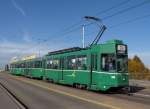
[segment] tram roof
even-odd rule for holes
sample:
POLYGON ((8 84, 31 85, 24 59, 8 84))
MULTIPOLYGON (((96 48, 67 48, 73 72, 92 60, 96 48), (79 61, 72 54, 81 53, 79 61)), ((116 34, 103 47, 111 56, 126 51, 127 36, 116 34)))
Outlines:
POLYGON ((87 48, 74 47, 73 48, 69 48, 55 51, 49 52, 48 51, 48 55, 51 55, 65 53, 77 51, 84 50, 87 48))

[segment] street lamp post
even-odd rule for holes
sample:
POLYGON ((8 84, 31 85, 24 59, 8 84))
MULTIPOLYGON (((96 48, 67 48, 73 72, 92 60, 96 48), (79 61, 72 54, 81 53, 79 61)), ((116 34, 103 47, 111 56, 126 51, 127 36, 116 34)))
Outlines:
POLYGON ((85 48, 85 25, 83 23, 82 28, 82 47, 85 48))

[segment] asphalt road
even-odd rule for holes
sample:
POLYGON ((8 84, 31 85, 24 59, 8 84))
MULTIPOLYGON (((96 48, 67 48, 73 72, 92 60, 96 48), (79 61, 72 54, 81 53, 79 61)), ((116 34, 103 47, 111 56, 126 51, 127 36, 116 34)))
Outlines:
POLYGON ((148 98, 132 96, 123 95, 119 94, 102 94, 83 90, 75 89, 73 88, 60 85, 53 84, 37 80, 25 78, 24 77, 10 76, 12 75, 2 73, 1 75, 0 73, 0 82, 4 84, 6 86, 25 104, 30 108, 28 109, 149 109, 150 107, 150 99, 148 98))
POLYGON ((136 92, 133 94, 143 97, 141 96, 145 97, 149 97, 150 99, 150 81, 146 80, 130 80, 130 86, 135 87, 135 90, 137 87, 137 92, 136 92))
POLYGON ((146 80, 132 80, 134 79, 130 80, 130 85, 132 85, 135 86, 133 85, 138 86, 150 88, 150 81, 146 80))
POLYGON ((16 102, 12 100, 12 99, 8 94, 5 89, 1 86, 0 87, 0 109, 20 109, 18 105, 17 106, 16 102))
MULTIPOLYGON (((67 96, 57 93, 46 90, 32 85, 26 84, 22 82, 16 81, 18 80, 13 80, 9 78, 0 77, 0 82, 2 83, 6 86, 16 95, 17 95, 20 100, 26 104, 29 109, 109 109, 107 108, 102 106, 98 106, 91 103, 88 103, 84 101, 80 100, 67 96)), ((12 107, 11 109, 17 109, 16 107, 12 107)), ((4 101, 6 105, 7 102, 4 101)), ((9 103, 8 106, 11 106, 9 103)), ((8 108, 7 108, 5 109, 10 109, 8 108)), ((0 105, 1 107, 1 102, 0 105)))

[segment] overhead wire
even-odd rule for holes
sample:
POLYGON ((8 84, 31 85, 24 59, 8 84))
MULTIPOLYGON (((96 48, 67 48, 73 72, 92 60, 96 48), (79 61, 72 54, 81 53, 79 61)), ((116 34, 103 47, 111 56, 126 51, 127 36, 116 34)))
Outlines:
MULTIPOLYGON (((81 24, 79 27, 78 25, 82 23, 82 20, 64 29, 62 34, 58 36, 60 37, 58 38, 56 34, 55 36, 57 39, 57 40, 62 37, 65 38, 62 36, 66 36, 66 35, 76 31, 77 30, 81 29, 81 24), (75 27, 77 28, 74 28, 75 27)), ((150 0, 147 0, 143 2, 138 4, 125 9, 119 11, 115 13, 108 16, 103 17, 102 19, 105 20, 117 15, 121 14, 130 10, 136 8, 140 6, 145 5, 145 4, 150 2, 150 0)), ((124 1, 119 3, 109 8, 104 10, 97 13, 95 14, 97 15, 107 12, 115 8, 120 7, 120 6, 125 4, 129 2, 131 0, 126 0, 124 1)), ((47 42, 50 38, 46 39, 41 39, 41 43, 43 43, 47 42)))
POLYGON ((148 14, 146 15, 137 17, 133 19, 122 22, 111 26, 108 28, 112 28, 117 27, 124 24, 128 24, 139 20, 145 19, 149 17, 150 17, 150 14, 148 14))
MULTIPOLYGON (((81 29, 81 26, 84 24, 80 24, 84 21, 82 20, 80 20, 80 21, 64 29, 63 31, 66 31, 64 32, 61 34, 60 33, 61 37, 64 36, 67 34, 71 33, 79 29, 81 29), (74 28, 75 27, 77 28, 74 28)), ((96 15, 104 13, 109 11, 113 9, 121 6, 124 5, 130 1, 132 0, 124 0, 124 1, 116 4, 111 7, 97 13, 96 14, 96 15)), ((49 37, 47 40, 48 42, 49 37)), ((58 41, 58 36, 57 39, 58 41)), ((63 37, 63 38, 64 38, 65 37, 63 37)), ((44 40, 44 42, 45 42, 45 41, 44 40)))
MULTIPOLYGON (((68 27, 63 30, 64 32, 58 36, 62 36, 58 38, 57 36, 53 36, 57 38, 55 41, 58 41, 56 40, 61 39, 67 37, 67 34, 73 33, 74 32, 80 29, 81 29, 81 25, 78 24, 80 24, 84 21, 82 20, 80 20, 80 21, 68 27), (74 28, 75 27, 77 28, 74 28)), ((120 5, 124 5, 130 1, 131 0, 126 0, 124 1, 114 5, 113 6, 102 11, 95 14, 101 14, 109 11, 113 9, 122 6, 120 5)), ((38 40, 40 41, 40 44, 48 42, 50 38, 46 38, 48 39, 42 39, 38 40)), ((86 27, 88 25, 87 23, 86 27)))
POLYGON ((134 5, 130 7, 124 9, 112 14, 104 17, 101 19, 105 20, 117 15, 124 13, 128 11, 132 11, 131 10, 139 7, 147 4, 150 3, 150 0, 146 0, 146 1, 140 3, 136 5, 134 5))
POLYGON ((99 15, 103 13, 105 13, 111 10, 119 7, 126 4, 132 0, 124 0, 124 1, 116 4, 109 8, 96 13, 95 15, 99 15))
MULTIPOLYGON (((117 12, 107 16, 100 18, 104 21, 113 17, 124 13, 132 10, 133 9, 140 7, 149 3, 150 3, 150 0, 146 0, 146 1, 138 3, 138 4, 132 6, 121 10, 117 12)), ((91 22, 87 24, 85 25, 88 26, 93 24, 95 23, 91 22)), ((126 1, 126 3, 127 3, 127 2, 126 1)))
MULTIPOLYGON (((96 13, 95 15, 99 15, 100 14, 105 13, 113 9, 121 6, 124 5, 130 1, 132 0, 124 0, 124 1, 116 4, 111 7, 96 13)), ((84 21, 82 20, 80 20, 80 21, 70 26, 63 30, 66 31, 72 29, 74 27, 79 26, 79 24, 80 24, 84 21)), ((69 33, 68 31, 67 33, 69 33)), ((80 26, 81 26, 82 25, 80 25, 80 26)), ((71 30, 71 32, 72 32, 72 31, 71 30)))
MULTIPOLYGON (((150 14, 146 14, 148 15, 139 16, 129 20, 127 20, 123 22, 116 24, 113 25, 108 28, 110 29, 111 28, 115 28, 122 25, 127 24, 138 21, 139 20, 145 19, 149 17, 150 17, 150 14)), ((94 31, 89 33, 86 35, 88 36, 92 34, 96 33, 96 31, 94 31)))
MULTIPOLYGON (((150 14, 147 15, 141 16, 140 16, 133 19, 122 22, 121 23, 110 26, 109 29, 112 28, 114 28, 124 24, 128 24, 134 22, 138 20, 145 19, 146 17, 150 17, 150 14)), ((133 9, 141 6, 147 4, 145 3, 150 3, 150 0, 146 1, 143 2, 128 8, 124 9, 124 11, 122 10, 118 12, 124 12, 130 10, 128 9, 133 9)), ((93 34, 97 32, 98 31, 94 31, 86 35, 89 36, 91 34, 93 34)), ((93 24, 93 22, 88 24, 87 25, 87 26, 93 24)), ((114 13, 112 17, 116 15, 114 13)), ((117 13, 120 14, 122 13, 117 13)), ((108 19, 108 18, 107 17, 107 19, 108 19)))

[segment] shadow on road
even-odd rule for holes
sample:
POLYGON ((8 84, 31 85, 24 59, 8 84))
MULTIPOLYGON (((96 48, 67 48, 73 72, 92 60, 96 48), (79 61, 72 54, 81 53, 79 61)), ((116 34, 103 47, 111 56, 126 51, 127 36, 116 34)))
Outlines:
POLYGON ((99 91, 95 93, 111 94, 129 94, 130 93, 131 94, 139 92, 147 88, 140 86, 132 86, 134 85, 130 86, 129 88, 112 88, 106 91, 99 91))
POLYGON ((130 88, 130 93, 136 93, 141 91, 142 90, 147 89, 145 87, 141 86, 137 86, 131 85, 130 88))

